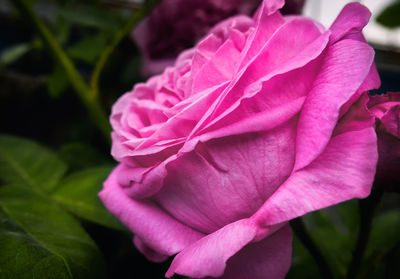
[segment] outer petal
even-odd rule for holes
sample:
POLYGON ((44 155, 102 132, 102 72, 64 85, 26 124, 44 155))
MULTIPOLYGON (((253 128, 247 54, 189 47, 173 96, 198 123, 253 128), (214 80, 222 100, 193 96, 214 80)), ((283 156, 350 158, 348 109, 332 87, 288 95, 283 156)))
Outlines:
POLYGON ((180 251, 192 243, 203 237, 203 234, 188 227, 179 222, 170 216, 157 206, 154 202, 148 201, 143 201, 139 202, 129 198, 121 187, 117 180, 118 172, 121 167, 121 165, 114 170, 104 184, 104 188, 98 195, 108 210, 114 215, 127 227, 139 237, 147 246, 161 254, 168 255, 172 255, 180 251))
POLYGON ((197 145, 196 149, 181 156, 167 166, 168 174, 164 181, 164 186, 157 194, 155 198, 162 207, 178 220, 202 232, 211 233, 226 225, 239 219, 251 216, 280 185, 285 181, 292 171, 294 160, 295 130, 297 119, 295 117, 287 122, 269 131, 260 133, 252 133, 218 139, 197 145))
POLYGON ((263 240, 249 244, 240 251, 234 256, 228 260, 224 275, 219 279, 265 279, 266 275, 272 279, 277 279, 284 278, 290 267, 292 251, 292 235, 288 224, 286 226, 263 240))
POLYGON ((161 262, 165 261, 168 257, 168 255, 165 255, 161 254, 147 246, 138 236, 134 236, 134 237, 133 241, 136 248, 143 254, 144 254, 147 259, 154 262, 161 262))
POLYGON ((265 278, 266 272, 270 272, 278 277, 272 277, 273 279, 284 278, 290 264, 291 250, 291 235, 287 226, 284 228, 275 232, 271 230, 272 235, 265 238, 246 247, 244 247, 253 241, 257 234, 257 225, 250 219, 243 219, 232 223, 198 241, 181 252, 175 258, 166 274, 169 279, 175 273, 181 274, 195 278, 200 278, 209 276, 218 277, 222 276, 227 266, 227 274, 221 278, 252 278, 256 279, 261 278, 265 278), (230 276, 237 271, 236 265, 239 261, 242 266, 241 271, 233 277, 230 276), (274 249, 282 249, 279 251, 274 249))
POLYGON ((345 6, 338 16, 329 29, 331 30, 332 34, 330 41, 331 45, 346 36, 352 34, 360 33, 365 25, 367 24, 371 15, 370 11, 364 6, 359 3, 355 2, 354 3, 350 3, 345 6))
MULTIPOLYGON (((369 195, 374 177, 378 155, 376 137, 371 117, 368 117, 366 110, 359 110, 358 106, 344 116, 335 130, 331 140, 321 155, 308 166, 293 173, 288 179, 265 203, 255 215, 266 225, 277 224, 297 217, 312 211, 327 207, 352 198, 363 198, 369 195)), ((362 99, 357 105, 365 103, 362 99)))
POLYGON ((328 49, 320 74, 318 75, 311 91, 307 97, 299 121, 296 148, 296 161, 295 170, 298 170, 310 164, 324 149, 327 145, 338 120, 341 107, 353 96, 364 81, 368 74, 373 61, 374 53, 373 49, 366 44, 355 40, 351 40, 347 39, 336 43, 328 49))

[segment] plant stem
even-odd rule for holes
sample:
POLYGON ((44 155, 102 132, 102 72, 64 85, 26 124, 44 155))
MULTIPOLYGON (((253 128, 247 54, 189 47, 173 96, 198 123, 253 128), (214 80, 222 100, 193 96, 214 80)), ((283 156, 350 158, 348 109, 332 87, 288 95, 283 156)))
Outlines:
POLYGON ((134 14, 131 18, 125 25, 122 29, 117 32, 114 37, 110 44, 103 50, 99 57, 96 64, 95 64, 90 83, 91 90, 91 94, 95 96, 99 95, 99 82, 100 76, 104 67, 110 56, 121 41, 124 37, 128 35, 135 26, 158 4, 159 0, 151 0, 146 3, 136 12, 134 14))
POLYGON ((37 30, 45 44, 48 48, 55 59, 61 66, 64 70, 69 81, 75 90, 78 96, 89 112, 92 119, 96 125, 108 140, 110 136, 110 128, 107 117, 101 105, 97 95, 91 94, 90 89, 72 62, 63 50, 48 28, 35 13, 29 3, 24 0, 12 0, 15 6, 21 14, 29 20, 37 30))
POLYGON ((311 237, 301 218, 300 217, 290 221, 291 228, 292 228, 296 235, 302 243, 307 249, 313 258, 317 265, 323 278, 330 279, 334 279, 333 274, 327 262, 322 253, 311 237))
POLYGON ((369 239, 371 228, 373 216, 376 208, 383 194, 383 191, 373 189, 372 193, 368 198, 360 200, 359 201, 360 226, 356 246, 353 255, 352 261, 349 266, 346 278, 349 279, 354 279, 357 275, 360 268, 367 245, 369 239))

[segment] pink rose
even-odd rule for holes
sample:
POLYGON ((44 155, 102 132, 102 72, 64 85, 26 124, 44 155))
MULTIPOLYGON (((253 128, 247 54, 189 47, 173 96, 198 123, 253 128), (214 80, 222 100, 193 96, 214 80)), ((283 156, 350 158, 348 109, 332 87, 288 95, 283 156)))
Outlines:
MULTIPOLYGON (((158 7, 156 7, 152 13, 133 30, 132 36, 143 55, 143 64, 142 71, 143 75, 148 76, 161 73, 167 66, 172 66, 178 54, 189 47, 193 47, 194 44, 209 31, 212 26, 224 19, 235 14, 251 14, 261 2, 261 0, 163 0, 158 7)), ((289 0, 283 9, 285 13, 299 13, 303 6, 305 0, 289 0)))
POLYGON ((377 170, 374 185, 376 187, 390 191, 400 192, 400 175, 399 177, 400 169, 400 92, 390 93, 382 95, 371 96, 368 105, 372 114, 377 118, 377 125, 376 129, 378 137, 378 150, 379 156, 377 170))
POLYGON ((231 279, 252 278, 283 278, 289 269, 291 258, 291 234, 287 221, 310 212, 353 198, 363 198, 369 195, 377 162, 377 148, 374 119, 366 109, 367 91, 379 87, 380 81, 373 63, 374 51, 365 41, 361 33, 371 14, 362 4, 353 3, 346 6, 328 31, 315 21, 301 16, 282 16, 278 11, 285 3, 281 0, 265 0, 253 18, 241 15, 230 18, 220 23, 193 48, 182 53, 171 67, 125 94, 114 105, 111 117, 113 146, 112 154, 120 163, 109 176, 100 195, 106 207, 135 234, 134 241, 136 247, 152 261, 163 261, 168 257, 178 253, 165 276, 170 277, 176 273, 194 278, 215 277, 231 279))

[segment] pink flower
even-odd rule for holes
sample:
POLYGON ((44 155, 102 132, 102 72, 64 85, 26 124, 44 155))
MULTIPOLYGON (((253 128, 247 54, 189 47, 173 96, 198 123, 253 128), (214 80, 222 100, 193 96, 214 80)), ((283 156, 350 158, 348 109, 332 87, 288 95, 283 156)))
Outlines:
POLYGON ((377 118, 377 125, 376 129, 378 137, 378 150, 379 156, 377 170, 374 185, 376 187, 390 191, 395 191, 400 192, 400 178, 399 174, 400 170, 400 92, 390 93, 382 95, 371 96, 368 105, 372 114, 377 118))
POLYGON ((178 253, 165 276, 170 277, 176 273, 194 278, 217 277, 230 279, 245 278, 283 278, 289 269, 291 258, 291 234, 287 221, 310 212, 353 198, 363 198, 369 195, 377 162, 377 148, 374 120, 366 108, 367 90, 379 87, 380 81, 373 63, 374 51, 365 41, 360 32, 369 20, 370 12, 358 2, 347 5, 328 31, 314 20, 299 16, 282 16, 278 11, 285 2, 281 0, 265 0, 253 18, 241 15, 230 18, 220 23, 192 49, 183 52, 173 66, 122 96, 113 107, 111 118, 113 146, 112 155, 120 162, 105 183, 100 196, 106 207, 135 234, 134 241, 136 247, 152 261, 163 261, 168 257, 178 253))
MULTIPOLYGON (((162 73, 166 66, 172 66, 178 54, 187 48, 191 47, 210 30, 210 28, 220 21, 230 16, 237 14, 251 14, 256 8, 260 4, 261 0, 163 0, 158 7, 154 9, 149 17, 140 23, 138 27, 133 30, 132 36, 143 55, 143 63, 142 72, 146 76, 162 73)), ((285 13, 299 13, 303 6, 305 0, 289 0, 283 9, 285 13)))

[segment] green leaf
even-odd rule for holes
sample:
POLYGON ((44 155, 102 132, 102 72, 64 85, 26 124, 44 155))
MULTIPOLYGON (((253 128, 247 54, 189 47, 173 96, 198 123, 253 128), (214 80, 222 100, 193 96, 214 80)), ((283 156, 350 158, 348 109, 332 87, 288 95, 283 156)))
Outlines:
POLYGON ((93 148, 92 146, 78 142, 65 143, 67 144, 62 145, 58 153, 59 157, 65 162, 67 163, 70 171, 75 171, 98 166, 106 165, 110 165, 113 161, 109 160, 103 155, 93 148))
POLYGON ((64 71, 58 63, 54 68, 53 72, 49 78, 47 82, 47 88, 48 92, 51 97, 56 98, 60 97, 67 87, 68 85, 68 80, 66 75, 64 71))
POLYGON ((121 27, 121 23, 119 19, 110 12, 106 10, 93 6, 73 6, 63 8, 60 12, 60 15, 70 22, 79 24, 84 26, 97 28, 101 30, 110 31, 118 31, 121 27))
POLYGON ((23 44, 18 44, 10 47, 2 51, 0 55, 0 65, 6 66, 7 65, 11 64, 16 61, 33 48, 31 43, 21 43, 23 44))
POLYGON ((84 37, 81 41, 79 41, 70 47, 67 51, 68 55, 72 58, 92 63, 96 60, 107 43, 108 35, 102 33, 95 36, 84 37))
POLYGON ((28 186, 14 185, 0 187, 0 278, 13 278, 17 279, 32 278, 73 278, 77 279, 104 278, 104 264, 99 251, 95 244, 74 218, 46 198, 41 196, 28 186))
POLYGON ((380 24, 388 28, 395 28, 400 27, 400 2, 396 1, 388 6, 377 16, 376 21, 380 24))
POLYGON ((367 256, 379 253, 386 253, 392 249, 396 244, 400 242, 400 211, 396 210, 393 210, 380 215, 374 220, 371 232, 370 240, 367 251, 367 256))
POLYGON ((99 167, 97 168, 93 168, 78 172, 71 175, 64 179, 52 195, 55 200, 67 210, 76 215, 87 220, 112 228, 120 230, 125 230, 123 226, 106 210, 97 195, 102 188, 103 183, 111 171, 112 167, 99 167))
POLYGON ((0 135, 0 181, 10 184, 19 184, 28 185, 33 188, 49 192, 54 188, 66 171, 67 167, 53 152, 31 141, 11 136, 0 135))

